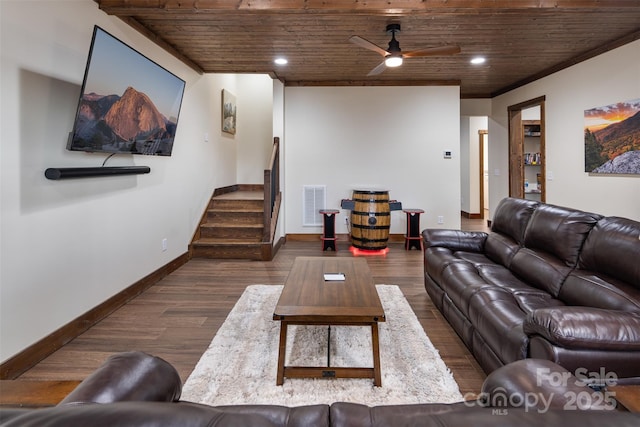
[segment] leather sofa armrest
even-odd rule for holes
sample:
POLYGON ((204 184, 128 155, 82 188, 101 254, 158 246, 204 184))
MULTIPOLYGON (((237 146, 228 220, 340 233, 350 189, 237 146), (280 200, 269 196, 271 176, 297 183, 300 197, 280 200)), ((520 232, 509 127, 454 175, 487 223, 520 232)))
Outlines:
POLYGON ((444 247, 453 251, 484 252, 484 245, 487 238, 488 234, 484 232, 465 231, 448 229, 425 229, 422 233, 425 248, 432 247, 444 247))
POLYGON ((577 377, 563 367, 549 360, 528 358, 512 362, 497 369, 490 373, 484 381, 478 402, 481 406, 494 408, 517 407, 523 407, 530 411, 545 412, 550 409, 589 409, 610 410, 615 407, 615 402, 610 396, 600 395, 588 386, 586 381, 577 377))
POLYGON ((178 401, 182 390, 182 383, 179 375, 175 368, 163 359, 141 352, 125 352, 112 355, 99 368, 86 378, 67 396, 58 405, 73 405, 91 403, 110 403, 124 401, 152 401, 167 402, 178 401))
POLYGON ((579 349, 615 350, 640 351, 640 314, 579 306, 563 306, 537 309, 528 315, 523 326, 524 332, 528 335, 539 335, 555 345, 566 348, 579 349))

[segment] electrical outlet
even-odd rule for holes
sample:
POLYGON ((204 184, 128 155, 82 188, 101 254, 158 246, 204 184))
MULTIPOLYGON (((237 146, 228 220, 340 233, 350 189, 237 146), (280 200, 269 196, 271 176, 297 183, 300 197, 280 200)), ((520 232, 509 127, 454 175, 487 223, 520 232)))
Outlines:
POLYGON ((444 224, 444 217, 442 216, 438 216, 437 219, 437 223, 440 224, 444 224))
POLYGON ((167 250, 167 238, 163 238, 161 244, 162 250, 163 252, 167 250))

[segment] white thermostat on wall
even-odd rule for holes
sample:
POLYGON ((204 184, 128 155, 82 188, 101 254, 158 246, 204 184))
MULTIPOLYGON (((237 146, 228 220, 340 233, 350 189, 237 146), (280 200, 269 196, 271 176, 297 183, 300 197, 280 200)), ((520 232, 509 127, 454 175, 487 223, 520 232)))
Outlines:
POLYGON ((443 157, 446 159, 451 159, 452 157, 452 151, 448 150, 445 150, 443 153, 443 157))

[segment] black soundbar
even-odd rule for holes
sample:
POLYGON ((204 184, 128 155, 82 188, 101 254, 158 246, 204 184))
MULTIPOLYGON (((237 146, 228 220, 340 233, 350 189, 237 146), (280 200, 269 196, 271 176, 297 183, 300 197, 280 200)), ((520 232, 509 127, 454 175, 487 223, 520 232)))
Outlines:
POLYGON ((74 178, 81 178, 102 176, 119 175, 142 174, 150 173, 150 167, 146 166, 123 166, 121 167, 83 167, 61 168, 49 168, 45 170, 45 177, 51 180, 56 180, 74 178))

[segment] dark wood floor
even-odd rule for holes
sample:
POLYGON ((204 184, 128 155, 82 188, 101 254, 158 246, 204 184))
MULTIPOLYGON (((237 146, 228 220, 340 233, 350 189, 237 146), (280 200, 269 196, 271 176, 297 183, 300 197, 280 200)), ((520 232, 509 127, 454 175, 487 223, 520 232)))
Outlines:
MULTIPOLYGON (((111 354, 122 351, 139 350, 162 357, 176 367, 182 379, 186 380, 193 368, 245 288, 252 284, 283 284, 295 258, 301 256, 351 257, 348 241, 338 241, 338 252, 322 252, 320 242, 288 241, 271 262, 193 259, 101 322, 51 355, 21 376, 18 380, 81 380, 93 371, 111 354)), ((431 302, 424 288, 422 272, 422 252, 417 250, 405 251, 402 243, 391 243, 389 253, 385 256, 366 257, 376 284, 397 284, 402 290, 429 337, 458 382, 462 394, 479 392, 485 374, 440 313, 431 302)), ((484 230, 483 220, 463 220, 463 229, 484 230)))

